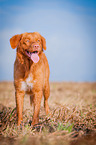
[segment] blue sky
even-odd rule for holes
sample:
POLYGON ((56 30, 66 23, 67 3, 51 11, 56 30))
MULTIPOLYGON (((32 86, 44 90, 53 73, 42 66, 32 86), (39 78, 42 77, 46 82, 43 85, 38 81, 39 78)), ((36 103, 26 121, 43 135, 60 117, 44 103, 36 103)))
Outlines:
POLYGON ((13 35, 22 33, 27 32, 33 32, 37 31, 46 38, 47 45, 47 49, 45 52, 47 56, 49 62, 50 70, 50 81, 96 81, 96 1, 94 0, 38 0, 0 0, 0 81, 5 80, 13 80, 13 65, 16 55, 16 50, 11 49, 10 45, 9 40, 13 35))

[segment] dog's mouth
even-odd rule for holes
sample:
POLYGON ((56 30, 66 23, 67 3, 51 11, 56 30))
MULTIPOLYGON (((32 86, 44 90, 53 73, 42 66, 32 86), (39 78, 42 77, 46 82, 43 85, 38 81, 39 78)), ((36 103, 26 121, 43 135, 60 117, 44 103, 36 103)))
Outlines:
POLYGON ((26 53, 28 57, 30 57, 31 60, 35 63, 37 63, 39 60, 39 55, 38 57, 39 52, 37 51, 30 52, 27 50, 26 49, 26 53))

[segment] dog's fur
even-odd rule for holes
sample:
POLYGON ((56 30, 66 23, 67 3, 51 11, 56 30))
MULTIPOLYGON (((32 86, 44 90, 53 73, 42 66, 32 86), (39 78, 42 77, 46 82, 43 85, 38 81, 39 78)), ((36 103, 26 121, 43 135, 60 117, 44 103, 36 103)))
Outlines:
POLYGON ((37 32, 32 32, 34 33, 25 33, 18 35, 13 36, 10 40, 11 47, 14 49, 17 48, 16 59, 14 65, 14 80, 15 90, 16 100, 16 104, 18 119, 18 125, 20 125, 23 117, 22 118, 23 105, 23 101, 25 93, 28 93, 30 96, 31 105, 33 102, 34 106, 34 112, 33 116, 32 125, 34 125, 38 123, 39 121, 39 115, 41 100, 41 99, 44 94, 44 105, 46 113, 47 114, 49 113, 48 98, 50 93, 49 80, 49 74, 50 74, 48 62, 46 57, 43 51, 43 49, 46 50, 46 41, 44 37, 42 36, 37 32), (33 54, 33 52, 38 53, 39 60, 36 62, 32 61, 31 54, 33 54))

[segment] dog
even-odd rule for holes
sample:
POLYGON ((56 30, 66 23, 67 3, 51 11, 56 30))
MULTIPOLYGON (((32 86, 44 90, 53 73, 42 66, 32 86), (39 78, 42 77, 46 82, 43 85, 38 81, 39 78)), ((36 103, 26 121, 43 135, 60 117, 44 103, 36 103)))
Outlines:
POLYGON ((38 33, 39 32, 27 33, 28 32, 16 35, 15 35, 11 38, 10 39, 10 44, 13 49, 17 48, 16 51, 16 59, 14 65, 14 81, 15 91, 16 105, 18 121, 17 123, 18 127, 21 123, 23 119, 22 113, 23 111, 23 102, 25 94, 29 94, 30 96, 30 104, 33 104, 34 106, 34 111, 33 115, 32 124, 33 126, 39 123, 39 114, 41 101, 43 94, 44 96, 44 105, 47 116, 49 112, 49 110, 48 99, 50 94, 49 77, 50 73, 48 61, 43 51, 46 50, 46 42, 45 38, 38 33))

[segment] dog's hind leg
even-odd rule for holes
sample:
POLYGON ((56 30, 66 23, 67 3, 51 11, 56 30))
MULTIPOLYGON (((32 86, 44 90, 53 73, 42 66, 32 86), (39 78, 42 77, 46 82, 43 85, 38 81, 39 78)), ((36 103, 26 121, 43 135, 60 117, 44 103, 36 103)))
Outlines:
POLYGON ((32 95, 34 94, 30 95, 30 106, 31 104, 31 107, 34 102, 34 95, 32 95))
POLYGON ((49 113, 49 109, 48 100, 50 93, 50 91, 49 80, 45 85, 43 93, 44 93, 44 106, 46 113, 47 116, 49 113))

